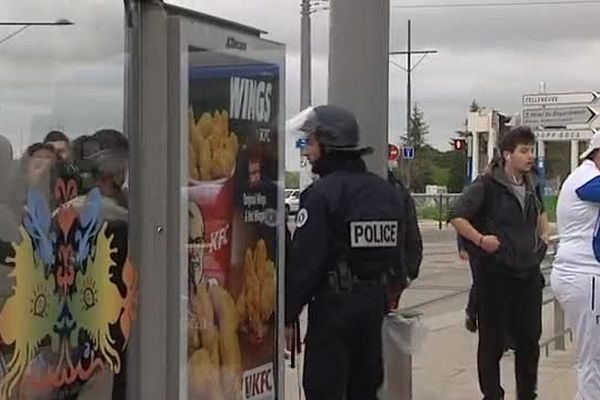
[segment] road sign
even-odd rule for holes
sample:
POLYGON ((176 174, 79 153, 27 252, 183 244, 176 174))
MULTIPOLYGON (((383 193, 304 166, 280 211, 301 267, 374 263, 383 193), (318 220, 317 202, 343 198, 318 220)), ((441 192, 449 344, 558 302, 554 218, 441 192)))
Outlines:
POLYGON ((586 92, 569 92, 559 93, 537 94, 527 94, 523 95, 523 105, 528 106, 542 106, 576 104, 581 104, 585 105, 593 103, 599 99, 600 95, 594 91, 590 91, 586 92))
POLYGON ((396 161, 399 155, 399 149, 396 145, 392 144, 389 144, 388 147, 388 160, 390 161, 396 161))
POLYGON ((301 149, 305 148, 306 147, 308 143, 308 139, 302 138, 301 139, 297 139, 296 144, 296 148, 301 149))
POLYGON ((546 130, 534 130, 534 133, 537 140, 554 141, 584 140, 590 140, 595 132, 591 129, 548 129, 546 130))
POLYGON ((402 158, 407 160, 411 160, 414 159, 415 155, 415 151, 414 147, 402 147, 402 158))
POLYGON ((523 110, 523 124, 531 126, 562 126, 578 124, 588 124, 595 119, 599 112, 588 106, 569 106, 571 107, 549 108, 545 108, 527 109, 523 110))

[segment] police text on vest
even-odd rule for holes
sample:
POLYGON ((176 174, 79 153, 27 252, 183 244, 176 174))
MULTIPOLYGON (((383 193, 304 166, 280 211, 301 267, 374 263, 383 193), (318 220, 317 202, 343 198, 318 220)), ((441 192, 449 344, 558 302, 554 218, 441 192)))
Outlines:
POLYGON ((398 245, 398 221, 354 221, 350 223, 350 244, 351 248, 370 248, 393 247, 398 245))

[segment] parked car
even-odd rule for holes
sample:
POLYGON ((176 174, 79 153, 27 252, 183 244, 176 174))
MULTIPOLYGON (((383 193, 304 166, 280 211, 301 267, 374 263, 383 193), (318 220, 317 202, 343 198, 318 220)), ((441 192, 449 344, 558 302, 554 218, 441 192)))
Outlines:
POLYGON ((285 210, 287 215, 292 214, 296 214, 299 210, 299 205, 300 189, 286 189, 285 194, 285 210))

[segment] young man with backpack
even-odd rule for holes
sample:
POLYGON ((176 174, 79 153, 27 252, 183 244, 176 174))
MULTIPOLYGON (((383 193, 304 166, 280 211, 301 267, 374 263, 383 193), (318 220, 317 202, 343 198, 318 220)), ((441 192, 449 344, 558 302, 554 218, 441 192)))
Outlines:
POLYGON ((515 371, 518 400, 536 399, 539 352, 539 343, 542 327, 542 298, 543 280, 540 270, 540 265, 545 255, 547 232, 542 232, 538 227, 546 227, 543 203, 540 191, 533 173, 535 137, 530 128, 518 127, 505 134, 499 141, 500 159, 492 163, 485 173, 476 179, 463 193, 450 212, 450 222, 465 240, 471 262, 476 264, 479 272, 478 287, 478 327, 479 331, 478 364, 479 384, 485 400, 500 400, 504 398, 504 391, 500 382, 500 362, 504 349, 507 332, 515 341, 515 371))
POLYGON ((391 284, 388 290, 389 293, 390 309, 397 307, 401 293, 409 286, 411 282, 418 278, 423 254, 422 238, 418 222, 416 207, 415 203, 408 188, 396 177, 392 171, 388 171, 388 180, 396 189, 402 197, 404 206, 403 211, 406 223, 405 226, 403 259, 401 262, 407 276, 400 280, 398 284, 391 284))

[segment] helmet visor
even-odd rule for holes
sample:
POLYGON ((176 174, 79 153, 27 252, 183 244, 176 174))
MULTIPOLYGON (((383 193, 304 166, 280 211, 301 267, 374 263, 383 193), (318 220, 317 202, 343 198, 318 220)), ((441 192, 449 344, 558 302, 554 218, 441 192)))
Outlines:
POLYGON ((317 117, 313 107, 311 106, 301 111, 297 114, 293 116, 286 121, 286 134, 296 139, 306 139, 310 133, 312 133, 316 130, 317 124, 317 117))

